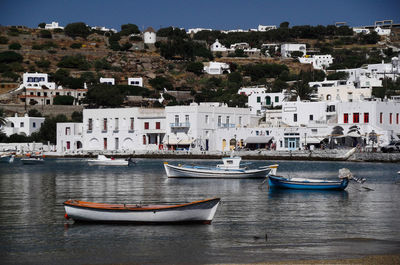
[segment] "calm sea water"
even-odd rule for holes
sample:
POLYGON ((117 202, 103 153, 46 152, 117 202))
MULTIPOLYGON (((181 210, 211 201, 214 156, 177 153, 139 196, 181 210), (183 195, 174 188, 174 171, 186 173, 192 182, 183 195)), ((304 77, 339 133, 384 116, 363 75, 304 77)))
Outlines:
MULTIPOLYGON (((279 174, 294 176, 311 176, 335 179, 340 168, 349 168, 355 175, 367 178, 365 185, 350 184, 346 191, 325 192, 315 191, 268 191, 266 185, 259 186, 262 180, 225 180, 167 179, 160 159, 140 159, 134 167, 89 167, 84 160, 72 159, 47 159, 44 165, 24 166, 19 160, 10 165, 0 163, 0 259, 2 264, 93 264, 150 263, 157 264, 242 263, 292 259, 317 259, 358 257, 368 254, 400 253, 400 177, 396 172, 400 170, 400 164, 280 161, 279 174), (71 198, 91 201, 117 203, 187 202, 210 197, 222 197, 222 202, 211 225, 140 225, 80 225, 64 219, 63 201, 71 198), (363 185, 373 190, 368 191, 363 185)), ((218 160, 187 160, 186 163, 215 164, 218 160)), ((256 166, 266 165, 265 161, 253 161, 256 166)), ((172 163, 183 163, 177 160, 167 160, 172 163)))

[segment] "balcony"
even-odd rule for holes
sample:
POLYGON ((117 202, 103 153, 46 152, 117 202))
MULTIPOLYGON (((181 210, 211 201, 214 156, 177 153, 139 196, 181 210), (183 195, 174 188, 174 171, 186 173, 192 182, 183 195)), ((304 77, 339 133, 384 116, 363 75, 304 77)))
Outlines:
POLYGON ((190 126, 190 122, 185 122, 183 123, 170 123, 170 127, 173 128, 189 128, 190 126))
POLYGON ((235 128, 236 127, 235 124, 227 123, 223 124, 218 124, 218 127, 221 128, 235 128))

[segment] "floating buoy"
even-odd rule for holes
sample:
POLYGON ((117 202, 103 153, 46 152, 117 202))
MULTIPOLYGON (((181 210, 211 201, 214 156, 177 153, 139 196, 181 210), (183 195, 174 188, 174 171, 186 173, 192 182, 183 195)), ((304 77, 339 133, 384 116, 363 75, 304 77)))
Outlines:
POLYGON ((68 220, 71 218, 66 214, 68 213, 65 213, 64 218, 68 220))

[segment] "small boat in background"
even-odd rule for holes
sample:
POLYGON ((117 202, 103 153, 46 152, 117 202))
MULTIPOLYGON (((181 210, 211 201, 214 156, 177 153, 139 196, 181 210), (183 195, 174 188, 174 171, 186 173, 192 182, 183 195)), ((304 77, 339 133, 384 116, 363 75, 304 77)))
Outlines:
POLYGON ((191 165, 171 165, 164 161, 164 166, 167 176, 171 178, 265 178, 268 172, 278 167, 278 165, 273 165, 265 166, 254 169, 250 169, 247 167, 240 167, 241 157, 225 157, 227 158, 222 158, 223 164, 219 164, 214 167, 201 166, 191 165))
POLYGON ((268 175, 268 181, 269 187, 273 188, 290 189, 313 190, 345 190, 349 183, 349 180, 353 179, 359 183, 363 183, 366 179, 359 179, 354 177, 351 172, 347 169, 344 168, 339 170, 339 180, 335 181, 336 180, 315 179, 311 178, 288 178, 280 176, 272 175, 268 175))
POLYGON ((142 223, 146 224, 169 223, 201 223, 210 224, 213 219, 218 206, 220 202, 220 197, 187 203, 174 205, 157 205, 127 204, 111 204, 88 202, 73 200, 69 200, 64 203, 66 213, 65 218, 80 222, 118 223, 142 223))
POLYGON ((21 158, 21 162, 25 165, 32 165, 43 164, 44 162, 43 155, 40 155, 40 153, 32 154, 28 153, 25 158, 21 158))
POLYGON ((15 155, 13 154, 2 154, 0 157, 0 162, 3 163, 13 163, 15 158, 15 155))
POLYGON ((131 159, 133 158, 123 159, 116 159, 112 157, 113 158, 107 158, 106 156, 102 155, 98 155, 97 159, 90 159, 88 160, 88 164, 91 166, 127 166, 131 164, 135 164, 135 162, 131 159))

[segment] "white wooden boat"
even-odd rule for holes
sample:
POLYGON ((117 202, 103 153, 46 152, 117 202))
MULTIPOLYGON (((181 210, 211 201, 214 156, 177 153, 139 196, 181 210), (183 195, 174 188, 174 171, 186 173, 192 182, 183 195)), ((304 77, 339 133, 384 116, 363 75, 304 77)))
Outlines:
POLYGON ((88 164, 91 166, 127 166, 131 163, 133 162, 130 158, 128 159, 123 159, 107 158, 106 156, 102 155, 98 155, 97 159, 90 159, 88 160, 88 164))
POLYGON ((13 154, 2 154, 0 157, 0 162, 3 163, 13 163, 15 158, 15 155, 13 154))
POLYGON ((69 200, 64 203, 66 213, 65 218, 80 222, 121 223, 169 223, 201 223, 210 224, 216 212, 218 206, 220 202, 220 197, 187 203, 174 205, 161 205, 115 204, 111 204, 88 202, 73 200, 69 200))
POLYGON ((24 165, 33 165, 42 164, 44 163, 44 159, 41 157, 35 157, 37 156, 33 157, 22 158, 21 161, 24 165))
POLYGON ((219 164, 214 167, 199 166, 193 165, 171 165, 164 161, 164 166, 167 176, 171 178, 262 178, 266 177, 267 173, 273 169, 277 169, 278 165, 273 165, 265 166, 254 169, 250 169, 246 167, 240 167, 241 157, 229 157, 225 158, 222 158, 223 164, 219 164))

